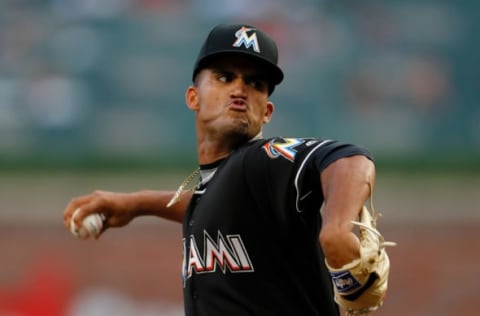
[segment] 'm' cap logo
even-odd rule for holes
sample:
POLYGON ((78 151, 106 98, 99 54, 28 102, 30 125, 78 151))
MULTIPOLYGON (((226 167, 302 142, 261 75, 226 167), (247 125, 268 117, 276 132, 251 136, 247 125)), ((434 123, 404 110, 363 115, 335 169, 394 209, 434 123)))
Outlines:
POLYGON ((255 32, 250 36, 246 33, 249 31, 256 30, 253 28, 248 28, 244 26, 237 31, 236 31, 235 35, 237 39, 233 44, 234 47, 241 47, 243 44, 247 49, 253 46, 253 50, 258 53, 260 53, 260 50, 257 37, 255 32))

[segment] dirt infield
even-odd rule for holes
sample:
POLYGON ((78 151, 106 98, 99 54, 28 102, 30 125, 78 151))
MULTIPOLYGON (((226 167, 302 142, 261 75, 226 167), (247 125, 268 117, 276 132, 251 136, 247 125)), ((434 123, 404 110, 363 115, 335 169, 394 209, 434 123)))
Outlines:
MULTIPOLYGON (((164 221, 146 218, 135 221, 125 228, 110 231, 98 241, 81 241, 76 239, 62 226, 61 215, 64 206, 72 196, 88 192, 93 187, 124 191, 153 187, 157 180, 154 176, 135 181, 123 176, 73 179, 68 174, 60 177, 36 177, 28 182, 18 178, 0 177, 0 197, 3 203, 0 224, 1 269, 0 274, 0 316, 15 312, 19 315, 36 316, 70 315, 74 316, 111 314, 120 315, 182 315, 181 300, 181 241, 179 225, 164 221)), ((443 316, 452 315, 475 315, 480 307, 478 298, 478 279, 473 273, 480 263, 478 243, 480 236, 478 213, 478 188, 476 179, 448 179, 436 178, 427 185, 427 180, 419 179, 414 185, 404 186, 412 180, 395 179, 379 179, 376 200, 377 209, 388 210, 379 224, 386 238, 397 242, 399 246, 389 249, 392 264, 389 294, 384 306, 375 315, 443 316), (450 191, 460 184, 469 189, 450 191)), ((178 183, 174 176, 169 182, 178 183)))

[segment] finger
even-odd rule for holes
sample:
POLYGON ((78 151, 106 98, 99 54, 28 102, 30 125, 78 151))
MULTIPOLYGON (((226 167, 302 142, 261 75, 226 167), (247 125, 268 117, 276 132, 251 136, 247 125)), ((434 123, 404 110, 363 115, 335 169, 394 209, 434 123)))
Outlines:
POLYGON ((79 212, 81 212, 81 208, 77 208, 73 213, 70 219, 70 230, 72 234, 78 237, 79 235, 79 226, 75 223, 75 219, 79 212))
POLYGON ((78 227, 80 227, 81 223, 80 225, 75 222, 75 220, 78 215, 82 210, 81 208, 77 208, 73 213, 70 219, 70 229, 74 235, 75 234, 78 232, 78 227))
POLYGON ((77 219, 80 220, 84 217, 89 213, 89 209, 88 205, 92 200, 94 197, 93 198, 93 194, 77 197, 71 200, 71 201, 65 209, 64 212, 64 225, 68 228, 70 227, 72 215, 79 208, 83 209, 82 210, 82 211, 76 214, 75 219, 76 217, 75 222, 78 223, 77 219))
POLYGON ((79 197, 81 198, 76 198, 72 199, 65 209, 63 213, 63 218, 65 227, 69 228, 70 226, 71 219, 73 212, 83 204, 85 203, 86 197, 79 197))

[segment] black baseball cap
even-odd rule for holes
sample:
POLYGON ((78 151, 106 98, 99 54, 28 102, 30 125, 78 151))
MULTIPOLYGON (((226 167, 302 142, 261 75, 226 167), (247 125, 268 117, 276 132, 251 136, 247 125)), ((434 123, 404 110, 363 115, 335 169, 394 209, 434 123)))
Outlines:
POLYGON ((254 58, 263 63, 267 69, 270 83, 269 94, 273 92, 275 85, 279 84, 283 79, 284 75, 282 70, 278 67, 278 50, 275 41, 265 33, 254 26, 243 24, 221 24, 216 26, 211 30, 201 48, 195 63, 192 80, 194 80, 199 71, 208 66, 213 59, 221 55, 240 54, 254 58))

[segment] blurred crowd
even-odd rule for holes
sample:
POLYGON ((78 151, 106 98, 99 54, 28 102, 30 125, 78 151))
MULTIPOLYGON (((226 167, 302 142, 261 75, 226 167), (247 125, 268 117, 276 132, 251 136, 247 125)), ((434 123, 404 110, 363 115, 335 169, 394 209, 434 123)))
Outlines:
MULTIPOLYGON (((480 56, 479 23, 480 2, 472 0, 382 0, 242 0, 0 0, 0 165, 21 159, 59 162, 96 157, 111 159, 177 158, 191 152, 191 165, 196 164, 193 116, 184 105, 184 92, 190 83, 193 63, 204 36, 212 26, 224 22, 250 23, 270 33, 277 41, 280 51, 280 65, 287 76, 272 97, 276 107, 275 119, 265 128, 265 135, 302 136, 344 140, 367 146, 376 156, 389 155, 467 155, 480 152, 480 82, 476 57, 480 56)), ((162 239, 147 230, 145 240, 129 233, 115 235, 104 243, 88 244, 77 243, 61 225, 59 213, 72 195, 98 184, 89 178, 79 180, 61 177, 57 182, 27 172, 28 176, 3 178, 2 223, 2 273, 0 277, 0 315, 70 316, 97 315, 182 315, 180 289, 173 286, 181 260, 164 249, 176 239, 162 239), (150 291, 155 300, 140 303, 119 290, 122 286, 150 291), (164 303, 163 287, 178 293, 177 306, 164 303), (28 225, 37 218, 52 219, 51 226, 28 225), (21 185, 23 178, 34 179, 28 188, 21 185), (11 225, 12 218, 26 226, 11 225), (111 287, 97 287, 106 280, 111 287), (77 292, 81 285, 90 287, 85 291, 77 292), (72 187, 72 183, 82 186, 82 190, 72 187)), ((454 236, 450 223, 434 232, 431 243, 421 246, 431 231, 416 226, 402 227, 408 237, 395 239, 400 245, 396 259, 398 269, 394 276, 389 312, 403 314, 409 301, 414 315, 426 315, 429 306, 437 314, 447 315, 451 310, 466 316, 462 306, 477 306, 476 283, 468 284, 470 272, 479 262, 462 263, 460 254, 475 255, 459 246, 451 249, 456 254, 454 263, 444 259, 445 245, 454 236), (413 291, 406 274, 427 271, 422 277, 431 289, 427 298, 413 291), (442 280, 451 277, 445 284, 461 283, 463 291, 450 292, 451 287, 440 285, 442 280), (419 256, 410 252, 409 244, 427 255, 424 260, 410 260, 419 256), (435 250, 440 238, 442 247, 435 250)), ((394 186, 390 195, 397 199, 382 202, 392 214, 398 208, 405 219, 413 214, 460 213, 462 208, 476 215, 476 185, 460 182, 437 183, 412 185, 415 179, 407 178, 404 191, 394 186)), ((478 229, 471 228, 467 240, 475 240, 478 229)), ((113 177, 112 183, 124 184, 123 178, 113 177)), ((470 243, 459 240, 458 245, 468 247, 470 243)))
POLYGON ((426 153, 441 147, 468 153, 480 149, 480 117, 477 74, 474 70, 480 46, 477 39, 479 4, 473 1, 389 1, 269 0, 261 1, 203 0, 5 0, 0 3, 0 153, 4 156, 46 156, 67 157, 78 154, 108 156, 148 156, 167 152, 171 155, 182 153, 194 144, 192 116, 184 105, 184 90, 190 83, 193 63, 203 36, 213 25, 224 22, 247 22, 264 29, 277 39, 280 50, 280 62, 287 78, 272 97, 277 107, 276 119, 266 129, 266 134, 299 135, 341 139, 362 143, 379 153, 426 153))

